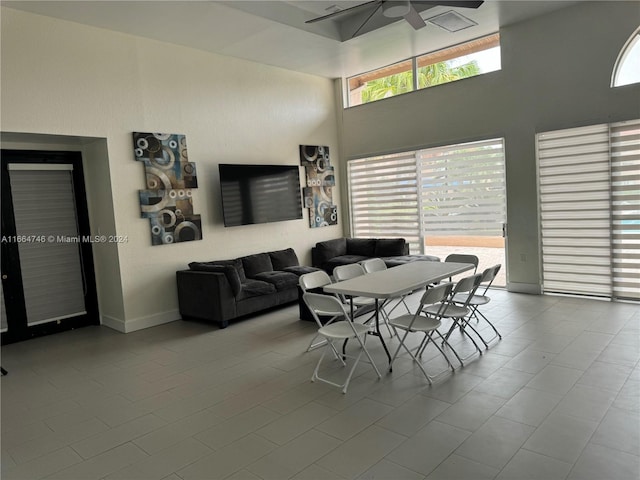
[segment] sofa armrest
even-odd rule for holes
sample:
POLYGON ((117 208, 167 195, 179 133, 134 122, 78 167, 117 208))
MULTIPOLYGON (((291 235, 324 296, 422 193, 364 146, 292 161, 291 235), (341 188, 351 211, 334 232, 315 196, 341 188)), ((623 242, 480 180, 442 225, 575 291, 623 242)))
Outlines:
POLYGON ((314 267, 321 268, 322 258, 319 251, 318 251, 317 247, 312 247, 311 249, 312 265, 314 267))
POLYGON ((312 265, 315 267, 322 268, 327 261, 337 256, 345 255, 347 252, 347 239, 343 237, 341 238, 335 239, 317 243, 315 247, 312 247, 312 265))
POLYGON ((226 327, 229 320, 236 317, 236 302, 230 285, 224 273, 187 270, 176 271, 178 292, 179 310, 182 317, 190 317, 218 322, 222 328, 226 327))

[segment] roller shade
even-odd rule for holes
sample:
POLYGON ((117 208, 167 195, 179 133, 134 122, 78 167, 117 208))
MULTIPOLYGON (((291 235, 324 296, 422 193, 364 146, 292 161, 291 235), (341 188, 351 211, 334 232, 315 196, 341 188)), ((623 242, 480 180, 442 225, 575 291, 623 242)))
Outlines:
POLYGON ((640 120, 612 124, 610 133, 611 149, 611 201, 612 223, 613 292, 615 297, 619 298, 640 300, 640 120))
POLYGON ((537 144, 543 285, 544 291, 609 297, 625 299, 638 299, 640 293, 639 266, 639 208, 640 120, 611 125, 604 124, 542 133, 537 135, 537 144))
POLYGON ((414 152, 404 152, 404 153, 353 160, 348 163, 349 194, 350 198, 352 236, 358 237, 391 238, 404 237, 410 245, 410 250, 415 253, 421 251, 420 238, 416 161, 414 152))
POLYGON ((432 148, 419 151, 417 157, 420 170, 423 236, 456 236, 460 235, 479 236, 502 236, 502 227, 506 220, 506 199, 504 141, 500 138, 483 141, 432 148))
POLYGON ((75 210, 71 165, 38 165, 42 170, 33 169, 37 165, 21 164, 9 164, 9 172, 17 236, 33 238, 38 240, 18 242, 18 246, 28 325, 33 325, 57 320, 86 313, 84 299, 84 285, 81 272, 81 263, 78 239, 78 231, 75 210))

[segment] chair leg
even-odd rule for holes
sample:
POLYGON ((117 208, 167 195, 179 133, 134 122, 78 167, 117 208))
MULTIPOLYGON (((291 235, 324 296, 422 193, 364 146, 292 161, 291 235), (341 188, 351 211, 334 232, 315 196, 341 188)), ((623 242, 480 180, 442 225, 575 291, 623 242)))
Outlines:
MULTIPOLYGON (((449 330, 445 336, 444 334, 444 339, 448 344, 448 339, 455 328, 460 328, 461 333, 470 339, 479 355, 482 355, 483 353, 475 340, 464 328, 466 324, 460 322, 464 322, 464 318, 460 319, 452 318, 452 324, 449 330)), ((463 358, 457 356, 459 361, 463 364, 463 360, 465 361, 473 357, 474 353, 470 354, 463 358)))
MULTIPOLYGON (((307 349, 306 348, 306 352, 308 352, 315 349, 327 344, 327 340, 325 339, 322 340, 316 343, 314 343, 317 338, 321 336, 319 333, 316 333, 314 337, 311 340, 307 349)), ((335 321, 338 317, 333 317, 324 324, 328 325, 335 321)), ((322 328, 323 326, 324 325, 317 320, 316 321, 318 325, 318 328, 322 328)))
MULTIPOLYGON (((404 341, 408 335, 409 331, 405 330, 404 336, 401 340, 398 334, 398 337, 400 341, 400 342, 394 354, 391 359, 389 366, 389 371, 392 371, 392 365, 396 358, 399 352, 401 347, 404 346, 404 341)), ((405 348, 406 350, 406 345, 405 348)))
POLYGON ((486 350, 487 348, 488 350, 488 344, 475 328, 471 325, 470 321, 473 315, 469 315, 468 317, 461 319, 463 327, 461 328, 469 328, 473 331, 483 344, 486 350))
POLYGON ((431 376, 427 372, 422 364, 410 350, 403 341, 408 337, 409 331, 405 329, 405 333, 398 346, 394 355, 391 360, 389 370, 391 371, 392 366, 393 362, 397 356, 401 347, 403 347, 408 353, 412 359, 418 366, 421 370, 428 381, 430 386, 433 382, 431 376))
POLYGON ((332 350, 337 359, 341 362, 344 367, 347 363, 343 360, 343 356, 337 350, 334 344, 329 340, 327 340, 327 346, 324 350, 315 368, 311 378, 311 382, 319 381, 341 388, 343 394, 346 393, 349 384, 363 353, 365 353, 369 361, 377 374, 378 378, 382 377, 372 358, 364 346, 364 342, 358 337, 356 337, 361 348, 357 356, 350 356, 350 358, 355 358, 354 362, 349 371, 344 383, 339 384, 319 376, 319 369, 328 351, 332 350))
MULTIPOLYGON (((436 331, 442 341, 442 345, 444 346, 446 345, 454 354, 462 367, 464 367, 464 364, 462 360, 455 349, 449 343, 441 333, 437 330, 436 331)), ((436 343, 434 340, 434 344, 436 343)), ((438 346, 437 343, 436 346, 438 346)))
POLYGON ((391 337, 392 337, 396 334, 395 329, 395 327, 390 326, 390 318, 389 316, 393 309, 389 312, 384 311, 385 304, 383 302, 383 305, 379 307, 379 312, 383 319, 383 321, 387 329, 390 336, 391 337))
POLYGON ((324 339, 316 343, 313 342, 321 335, 317 334, 312 338, 312 339, 307 349, 306 348, 306 352, 308 352, 316 348, 326 345, 327 341, 328 340, 324 339))
POLYGON ((352 367, 346 379, 344 384, 342 386, 342 394, 346 394, 348 386, 350 382, 352 376, 359 362, 361 357, 364 350, 360 350, 360 351, 357 357, 356 357, 352 367))
POLYGON ((360 336, 356 337, 360 345, 362 350, 366 355, 369 361, 376 373, 379 379, 380 377, 381 379, 381 375, 376 365, 365 346, 366 340, 366 333, 363 340, 359 337, 360 336))
MULTIPOLYGON (((428 345, 429 341, 433 343, 434 345, 440 352, 444 357, 447 362, 449 368, 453 371, 455 371, 455 367, 454 367, 445 351, 435 341, 432 336, 433 332, 429 333, 426 333, 420 345, 416 350, 416 355, 422 357, 422 355, 428 345)), ((442 345, 445 346, 446 345, 454 354, 462 366, 464 366, 462 361, 459 356, 455 350, 444 338, 440 332, 436 329, 435 331, 439 336, 442 340, 442 345)))
MULTIPOLYGON (((344 367, 346 364, 342 358, 342 357, 337 351, 335 347, 331 341, 326 340, 327 344, 326 348, 324 349, 322 354, 316 366, 312 375, 311 381, 313 382, 316 380, 326 381, 319 377, 318 374, 320 366, 324 359, 328 351, 332 350, 336 357, 342 364, 344 367)), ((330 381, 326 383, 331 383, 330 381)))
MULTIPOLYGON (((489 344, 490 343, 497 338, 501 340, 502 336, 501 335, 497 329, 489 319, 476 307, 475 309, 475 313, 476 313, 482 317, 485 321, 493 330, 495 334, 492 338, 486 341, 485 344, 489 344)), ((479 319, 476 314, 477 319, 478 318, 479 321, 479 319)))

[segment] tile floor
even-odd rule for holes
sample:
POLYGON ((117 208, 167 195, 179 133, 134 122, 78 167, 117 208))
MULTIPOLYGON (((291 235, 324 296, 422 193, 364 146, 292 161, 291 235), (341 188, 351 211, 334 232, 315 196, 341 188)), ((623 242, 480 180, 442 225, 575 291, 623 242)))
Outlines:
MULTIPOLYGON (((181 321, 125 335, 97 326, 2 347, 2 364, 10 373, 1 379, 2 479, 162 479, 173 480, 216 479, 278 480, 385 479, 395 480, 444 479, 568 479, 619 480, 640 478, 640 309, 634 305, 547 296, 532 296, 495 290, 486 309, 505 337, 485 354, 430 387, 406 354, 398 358, 393 371, 377 381, 369 365, 359 365, 347 395, 328 385, 308 381, 321 350, 303 352, 315 330, 312 323, 298 321, 296 305, 232 325, 223 331, 206 324, 181 321)), ((424 355, 427 368, 434 371, 444 363, 431 346, 424 355)), ((382 367, 386 359, 377 338, 367 341, 377 363, 382 367)), ((458 351, 466 351, 468 342, 456 332, 452 338, 458 351)), ((330 374, 344 373, 336 367, 330 374)))

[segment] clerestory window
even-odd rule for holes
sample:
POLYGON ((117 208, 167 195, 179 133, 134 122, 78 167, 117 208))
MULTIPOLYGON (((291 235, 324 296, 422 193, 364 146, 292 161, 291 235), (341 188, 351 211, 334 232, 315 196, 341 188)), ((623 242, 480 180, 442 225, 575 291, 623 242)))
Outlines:
POLYGON ((417 90, 447 83, 487 73, 501 69, 500 46, 500 35, 497 33, 492 35, 434 52, 428 53, 352 77, 347 80, 348 96, 348 107, 355 106, 380 100, 417 90))

